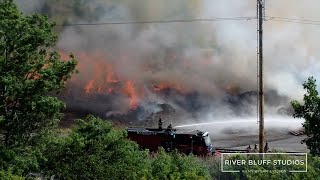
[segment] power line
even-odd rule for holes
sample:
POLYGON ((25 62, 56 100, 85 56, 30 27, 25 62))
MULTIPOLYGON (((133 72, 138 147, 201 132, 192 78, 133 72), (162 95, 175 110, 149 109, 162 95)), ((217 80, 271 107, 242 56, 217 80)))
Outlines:
POLYGON ((133 21, 113 22, 107 22, 87 23, 70 23, 55 25, 58 26, 62 27, 67 26, 90 26, 109 25, 117 25, 136 24, 151 24, 170 23, 181 23, 200 22, 204 22, 223 21, 249 21, 254 19, 258 19, 255 17, 236 17, 224 18, 216 17, 214 18, 209 18, 187 19, 166 20, 162 20, 142 21, 133 21))
MULTIPOLYGON (((86 23, 75 23, 57 24, 56 26, 60 27, 75 26, 91 26, 112 25, 116 25, 137 24, 158 24, 179 23, 183 23, 202 22, 206 22, 227 21, 248 21, 252 20, 257 19, 257 17, 253 17, 247 16, 249 17, 221 17, 205 18, 185 19, 162 20, 139 21, 132 21, 112 22, 106 22, 86 23)), ((298 24, 315 25, 320 25, 320 20, 311 20, 307 19, 289 18, 285 17, 269 16, 265 16, 265 20, 268 21, 274 21, 292 23, 298 24)))
POLYGON ((310 23, 306 22, 292 21, 286 20, 274 19, 270 19, 270 21, 286 22, 289 23, 299 24, 314 25, 320 25, 320 21, 319 23, 310 23))
POLYGON ((288 23, 302 24, 311 25, 320 25, 320 21, 313 20, 301 19, 290 18, 278 17, 266 16, 266 20, 269 21, 287 22, 288 23))
POLYGON ((270 19, 278 19, 283 20, 294 21, 305 22, 320 23, 320 20, 312 20, 304 19, 292 18, 282 17, 268 16, 264 16, 270 19))

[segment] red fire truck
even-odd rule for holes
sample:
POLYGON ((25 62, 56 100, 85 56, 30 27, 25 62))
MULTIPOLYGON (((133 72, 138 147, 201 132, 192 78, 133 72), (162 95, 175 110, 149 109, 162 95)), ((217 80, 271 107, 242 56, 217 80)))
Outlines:
POLYGON ((172 128, 170 124, 167 128, 162 128, 162 123, 159 119, 159 128, 153 128, 133 127, 127 129, 129 139, 133 141, 137 142, 142 149, 148 149, 152 152, 157 151, 159 147, 163 147, 167 151, 169 152, 175 149, 182 153, 189 154, 191 153, 195 155, 204 156, 211 155, 214 153, 214 149, 211 143, 210 137, 208 132, 203 132, 196 130, 190 131, 184 130, 186 131, 172 128))

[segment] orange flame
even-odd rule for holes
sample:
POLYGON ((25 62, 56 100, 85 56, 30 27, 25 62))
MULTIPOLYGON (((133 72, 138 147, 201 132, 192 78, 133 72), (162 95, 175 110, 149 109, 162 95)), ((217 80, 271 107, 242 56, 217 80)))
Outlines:
POLYGON ((79 57, 80 60, 78 64, 81 68, 79 68, 80 73, 82 69, 85 68, 84 72, 93 72, 89 74, 91 80, 85 85, 84 90, 86 94, 96 93, 100 94, 104 93, 109 94, 114 91, 113 84, 119 82, 116 78, 112 65, 106 62, 105 61, 104 57, 100 53, 96 53, 92 55, 90 55, 82 53, 79 57), (86 66, 82 65, 86 63, 86 66))
POLYGON ((114 83, 119 82, 115 77, 114 72, 111 65, 109 64, 107 64, 105 65, 106 69, 106 79, 108 83, 114 83))
POLYGON ((94 84, 94 80, 90 80, 90 82, 86 85, 84 89, 86 94, 89 94, 93 88, 94 84))
POLYGON ((138 105, 137 99, 137 95, 134 85, 133 81, 128 81, 125 83, 124 92, 129 98, 129 105, 130 109, 137 109, 138 105))
POLYGON ((113 92, 113 89, 112 88, 108 88, 108 92, 109 94, 113 92))
MULTIPOLYGON (((107 95, 111 94, 116 95, 124 95, 128 97, 128 104, 129 108, 133 110, 137 109, 141 98, 143 98, 144 89, 145 87, 138 83, 132 80, 128 79, 118 79, 118 74, 114 67, 113 61, 110 61, 103 53, 96 52, 92 53, 80 53, 76 56, 79 61, 77 67, 81 74, 75 77, 77 78, 69 80, 76 83, 85 81, 83 85, 83 92, 88 95, 106 94, 107 95)), ((167 82, 157 82, 151 88, 155 93, 159 93, 164 90, 168 89, 172 89, 183 95, 186 91, 183 86, 177 83, 167 82)), ((121 56, 118 60, 124 63, 119 64, 124 64, 130 59, 126 56, 121 56)), ((153 69, 151 65, 143 65, 143 66, 147 72, 153 69)), ((178 56, 172 55, 170 57, 171 59, 176 60, 178 56)), ((62 58, 65 59, 67 58, 66 54, 62 54, 62 58)), ((186 58, 184 62, 189 62, 186 58)))

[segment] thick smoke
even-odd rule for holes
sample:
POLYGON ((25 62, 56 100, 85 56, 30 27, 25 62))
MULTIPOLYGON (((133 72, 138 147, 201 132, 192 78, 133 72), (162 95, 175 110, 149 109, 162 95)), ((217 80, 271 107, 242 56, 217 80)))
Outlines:
MULTIPOLYGON (((317 27, 303 24, 295 24, 283 22, 266 21, 264 31, 265 35, 264 40, 265 68, 265 88, 276 90, 279 94, 300 99, 304 91, 302 90, 301 83, 309 76, 313 75, 318 77, 319 63, 319 58, 317 32, 317 27)), ((224 59, 229 64, 234 64, 239 68, 241 72, 251 72, 253 67, 247 68, 246 65, 250 64, 254 64, 255 60, 253 50, 256 46, 256 39, 253 35, 256 29, 255 24, 237 23, 222 23, 217 26, 215 33, 219 40, 217 41, 223 49, 231 49, 227 55, 229 57, 233 55, 241 59, 235 61, 233 57, 224 59)), ((286 0, 281 2, 275 1, 266 1, 266 16, 308 19, 320 19, 320 15, 314 7, 318 2, 313 0, 303 3, 297 0, 293 1, 286 0)), ((208 16, 251 16, 255 14, 255 1, 243 1, 230 0, 226 1, 208 1, 206 12, 208 16)), ((254 78, 247 78, 251 83, 254 78)), ((239 69, 235 72, 239 73, 239 69)))
POLYGON ((16 2, 20 10, 24 12, 24 13, 31 14, 35 12, 38 12, 43 8, 44 4, 45 1, 41 0, 18 0, 14 1, 16 2))
MULTIPOLYGON (((57 45, 58 50, 66 53, 72 52, 78 57, 80 74, 69 85, 70 91, 66 98, 70 105, 104 113, 108 115, 117 113, 122 114, 129 110, 126 95, 98 95, 94 97, 83 95, 84 87, 93 79, 98 79, 105 75, 97 70, 101 64, 106 63, 110 65, 114 74, 122 82, 133 81, 137 92, 143 91, 138 100, 139 105, 137 118, 144 119, 151 113, 161 111, 161 107, 156 104, 168 104, 176 110, 184 113, 191 112, 193 119, 202 118, 204 114, 209 116, 220 117, 248 114, 255 114, 256 103, 257 69, 256 48, 257 44, 256 33, 256 20, 249 19, 241 21, 229 21, 152 24, 129 24, 85 26, 67 26, 60 30, 60 39, 57 45), (162 82, 179 87, 165 92, 155 93, 152 88, 162 82)), ((291 99, 301 99, 304 92, 301 85, 309 76, 313 75, 317 77, 320 68, 318 46, 317 26, 270 21, 265 22, 264 50, 265 54, 265 81, 267 113, 271 114, 279 113, 279 108, 288 106, 291 99)), ((143 21, 204 18, 225 17, 256 17, 256 0, 206 0, 202 1, 192 0, 164 0, 160 1, 134 0, 95 0, 88 2, 77 0, 72 0, 69 5, 74 7, 67 14, 63 23, 85 23, 143 21)), ((320 19, 320 15, 315 7, 318 2, 314 0, 306 2, 285 0, 266 2, 266 15, 294 18, 313 19, 320 19)), ((48 7, 43 8, 38 1, 33 1, 33 7, 31 1, 26 8, 21 6, 27 13, 31 10, 46 14, 48 7)), ((46 2, 56 7, 49 8, 52 18, 57 14, 64 12, 59 5, 47 0, 46 2)), ((26 1, 17 0, 20 5, 26 1)))

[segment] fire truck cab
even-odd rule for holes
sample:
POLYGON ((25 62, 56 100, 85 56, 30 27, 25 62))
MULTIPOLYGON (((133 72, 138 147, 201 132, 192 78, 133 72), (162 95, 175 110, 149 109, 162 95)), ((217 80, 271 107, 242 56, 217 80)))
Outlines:
POLYGON ((152 152, 157 151, 159 147, 163 147, 167 151, 169 152, 175 149, 182 153, 188 154, 192 154, 202 156, 212 155, 214 153, 214 149, 211 143, 210 137, 208 132, 204 132, 197 130, 190 131, 186 130, 180 130, 172 128, 171 125, 167 128, 162 128, 159 120, 159 128, 154 128, 132 127, 127 129, 128 137, 130 140, 134 141, 143 149, 148 149, 152 152))

